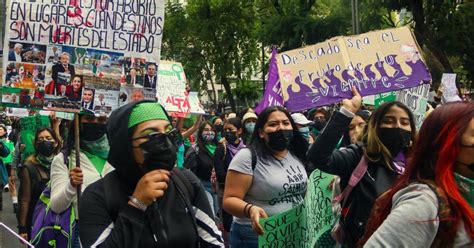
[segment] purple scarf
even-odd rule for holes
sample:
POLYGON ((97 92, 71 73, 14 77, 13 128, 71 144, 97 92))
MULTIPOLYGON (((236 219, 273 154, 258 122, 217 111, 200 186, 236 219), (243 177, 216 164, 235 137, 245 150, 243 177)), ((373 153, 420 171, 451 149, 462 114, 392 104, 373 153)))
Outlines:
POLYGON ((397 173, 401 175, 403 175, 405 170, 406 164, 406 157, 404 152, 402 150, 397 156, 393 158, 393 163, 397 173))
POLYGON ((230 156, 231 160, 239 150, 246 147, 244 143, 243 143, 241 138, 239 138, 239 143, 238 145, 227 143, 226 147, 229 152, 230 156))

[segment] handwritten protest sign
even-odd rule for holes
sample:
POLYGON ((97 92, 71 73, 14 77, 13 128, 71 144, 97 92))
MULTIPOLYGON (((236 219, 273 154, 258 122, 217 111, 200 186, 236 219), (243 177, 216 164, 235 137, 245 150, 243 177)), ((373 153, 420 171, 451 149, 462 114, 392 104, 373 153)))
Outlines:
POLYGON ((443 93, 442 98, 443 102, 449 102, 460 101, 463 100, 459 97, 458 92, 456 85, 456 74, 454 73, 443 73, 441 83, 441 89, 443 93))
POLYGON ((189 92, 189 94, 188 96, 190 108, 189 109, 189 113, 196 114, 205 114, 204 108, 200 102, 198 95, 198 92, 189 92))
POLYGON ((21 154, 22 160, 26 159, 26 158, 31 155, 35 152, 34 143, 33 145, 35 135, 37 130, 44 127, 49 127, 50 125, 49 116, 35 115, 37 116, 24 117, 20 119, 21 135, 21 143, 25 145, 25 148, 21 154))
MULTIPOLYGON (((25 101, 16 103, 16 107, 32 108, 57 111, 78 112, 82 109, 96 113, 100 94, 106 92, 106 108, 99 106, 101 112, 107 112, 117 106, 121 82, 152 88, 156 85, 156 69, 159 64, 164 21, 164 0, 117 0, 113 1, 79 0, 70 1, 62 0, 44 0, 40 1, 16 0, 10 2, 6 12, 6 27, 3 60, 2 87, 24 89, 25 101)), ((14 105, 11 101, 6 103, 14 105)), ((2 105, 4 99, 2 94, 2 105)))
POLYGON ((276 59, 277 59, 277 53, 276 49, 273 49, 269 67, 268 78, 265 88, 265 90, 263 98, 256 108, 255 110, 257 114, 261 112, 266 108, 272 106, 283 106, 283 98, 281 94, 281 85, 278 73, 278 67, 276 59))
POLYGON ((180 62, 165 61, 161 61, 158 70, 158 83, 156 88, 157 92, 158 102, 164 106, 167 111, 181 113, 186 113, 186 110, 190 108, 189 102, 185 93, 186 91, 186 78, 183 67, 180 62))
POLYGON ((331 207, 331 191, 329 186, 332 180, 333 176, 317 170, 310 175, 306 196, 303 203, 292 209, 283 213, 261 220, 261 224, 264 229, 265 234, 259 237, 259 247, 264 248, 270 247, 274 248, 285 247, 315 247, 316 243, 320 247, 330 247, 334 244, 329 244, 322 240, 322 236, 330 231, 334 222, 331 207))
POLYGON ((278 55, 278 66, 283 95, 286 107, 293 111, 298 111, 314 107, 328 105, 352 97, 351 87, 355 86, 363 96, 409 88, 431 82, 431 77, 427 67, 421 57, 418 46, 409 27, 398 28, 371 32, 354 36, 338 37, 310 46, 285 52, 278 55))

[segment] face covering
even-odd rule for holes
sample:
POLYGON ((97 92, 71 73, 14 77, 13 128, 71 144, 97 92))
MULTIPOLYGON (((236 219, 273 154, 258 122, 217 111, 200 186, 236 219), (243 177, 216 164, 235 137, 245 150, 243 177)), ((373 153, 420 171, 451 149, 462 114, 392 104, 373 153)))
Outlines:
POLYGON ((97 140, 105 135, 106 131, 106 126, 105 124, 97 123, 82 123, 82 127, 80 137, 84 140, 89 141, 93 141, 97 140))
POLYGON ((55 147, 54 148, 55 142, 53 141, 45 141, 47 140, 37 143, 37 147, 36 147, 38 154, 40 154, 46 157, 51 157, 49 156, 53 155, 55 147))
POLYGON ((215 133, 211 131, 212 132, 204 132, 202 133, 202 137, 204 141, 213 141, 215 138, 215 133))
POLYGON ((173 169, 176 162, 177 156, 176 156, 178 148, 171 140, 168 136, 164 135, 159 136, 154 136, 149 138, 149 140, 139 146, 144 154, 144 160, 145 170, 148 172, 153 170, 162 169, 171 171, 173 169))
POLYGON ((232 143, 230 144, 234 144, 237 139, 237 137, 235 133, 233 132, 226 132, 225 131, 224 136, 227 142, 232 143))
POLYGON ((289 145, 293 137, 293 130, 279 130, 279 131, 268 133, 268 137, 269 141, 268 144, 270 148, 276 151, 282 151, 288 148, 289 145))
POLYGON ((383 144, 390 152, 392 156, 393 157, 397 156, 404 148, 408 147, 412 137, 411 132, 404 129, 398 128, 380 128, 379 131, 378 135, 383 144))
POLYGON ((217 124, 219 125, 215 125, 214 127, 217 133, 218 132, 222 132, 223 130, 223 125, 221 124, 217 124))
POLYGON ((298 129, 300 133, 305 139, 309 139, 309 131, 310 133, 309 127, 303 127, 298 129))
POLYGON ((328 123, 324 120, 319 120, 319 119, 315 121, 314 122, 313 127, 318 131, 322 131, 326 125, 328 123))
POLYGON ((253 133, 255 128, 255 123, 251 122, 252 123, 247 123, 246 122, 245 127, 248 133, 253 133))
POLYGON ((38 153, 38 155, 36 157, 37 160, 40 165, 47 169, 49 169, 51 166, 52 161, 54 157, 55 156, 45 156, 40 153, 38 153))
POLYGON ((89 141, 84 139, 80 141, 81 143, 80 145, 81 149, 89 153, 100 157, 104 159, 107 159, 110 148, 107 137, 105 134, 102 137, 98 138, 93 141, 89 141))

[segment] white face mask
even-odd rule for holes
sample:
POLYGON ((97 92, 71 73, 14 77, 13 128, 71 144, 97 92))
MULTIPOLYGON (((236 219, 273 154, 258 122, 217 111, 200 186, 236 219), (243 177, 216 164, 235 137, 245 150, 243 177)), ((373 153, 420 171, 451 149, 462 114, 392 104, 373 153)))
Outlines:
POLYGON ((215 139, 215 132, 211 131, 207 131, 202 133, 202 137, 204 141, 211 141, 215 139))

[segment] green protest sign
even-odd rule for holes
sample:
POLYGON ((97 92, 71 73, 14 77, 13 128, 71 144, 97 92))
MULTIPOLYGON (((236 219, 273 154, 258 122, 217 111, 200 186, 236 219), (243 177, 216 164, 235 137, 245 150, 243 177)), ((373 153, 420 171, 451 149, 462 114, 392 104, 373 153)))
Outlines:
POLYGON ((376 108, 383 104, 383 103, 388 102, 392 102, 396 100, 396 92, 386 92, 388 93, 383 93, 375 95, 374 104, 374 105, 376 108))
POLYGON ((37 130, 44 127, 50 127, 49 117, 47 116, 35 115, 37 116, 26 117, 20 118, 21 132, 21 143, 25 145, 25 149, 22 152, 22 162, 29 156, 35 152, 33 143, 35 135, 37 130))
POLYGON ((296 207, 283 213, 261 220, 261 224, 265 232, 264 235, 259 236, 259 247, 264 248, 270 247, 274 248, 285 247, 315 247, 316 244, 319 247, 333 247, 335 244, 323 238, 331 229, 334 223, 331 206, 331 191, 330 186, 333 176, 317 170, 310 175, 308 185, 306 196, 304 202, 296 207))

